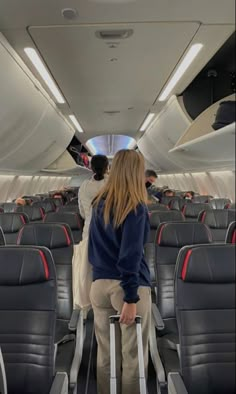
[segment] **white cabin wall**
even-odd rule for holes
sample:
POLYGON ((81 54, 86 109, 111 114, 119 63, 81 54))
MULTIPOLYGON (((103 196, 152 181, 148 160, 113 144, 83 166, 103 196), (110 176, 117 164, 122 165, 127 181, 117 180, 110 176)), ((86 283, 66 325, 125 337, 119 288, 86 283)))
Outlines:
POLYGON ((175 174, 171 174, 159 175, 156 184, 159 186, 169 185, 167 186, 172 189, 185 190, 192 190, 198 193, 203 194, 208 194, 213 196, 216 198, 225 197, 229 198, 233 201, 235 201, 235 171, 218 171, 216 172, 203 172, 193 173, 175 174))
POLYGON ((0 202, 12 201, 13 200, 24 195, 33 195, 39 193, 46 193, 49 191, 59 189, 69 185, 72 177, 44 176, 24 176, 4 175, 0 175, 0 202))

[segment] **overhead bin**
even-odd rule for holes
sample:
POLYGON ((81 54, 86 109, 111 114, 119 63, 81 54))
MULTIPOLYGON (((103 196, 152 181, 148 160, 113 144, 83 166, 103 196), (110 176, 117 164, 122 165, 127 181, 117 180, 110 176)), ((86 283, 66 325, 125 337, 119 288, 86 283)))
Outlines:
POLYGON ((178 162, 178 158, 174 161, 168 151, 173 148, 181 136, 191 124, 191 120, 184 108, 182 104, 181 98, 177 98, 176 96, 172 96, 151 126, 138 142, 138 147, 148 162, 150 162, 155 169, 162 171, 174 171, 177 169, 182 169, 181 163, 178 162))
POLYGON ((32 173, 47 167, 59 157, 66 149, 74 135, 74 131, 60 113, 49 97, 18 56, 9 45, 4 36, 0 33, 0 84, 1 88, 0 103, 0 169, 10 171, 14 170, 32 173))

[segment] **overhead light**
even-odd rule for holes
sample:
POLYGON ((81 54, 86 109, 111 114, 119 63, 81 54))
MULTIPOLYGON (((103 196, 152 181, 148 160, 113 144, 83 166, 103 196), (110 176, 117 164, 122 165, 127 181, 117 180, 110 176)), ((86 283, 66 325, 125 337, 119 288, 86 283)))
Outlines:
POLYGON ((65 100, 58 88, 52 77, 48 71, 35 49, 31 48, 24 48, 24 50, 26 54, 29 58, 38 72, 41 76, 54 96, 57 102, 61 104, 65 103, 65 100))
POLYGON ((69 115, 69 117, 72 122, 76 128, 80 133, 83 133, 84 132, 82 128, 74 115, 69 115))
POLYGON ((198 54, 204 45, 199 43, 191 46, 191 47, 181 62, 173 75, 165 87, 158 99, 160 101, 165 101, 168 97, 173 89, 191 64, 198 54))
POLYGON ((149 113, 149 114, 146 118, 143 124, 140 129, 140 131, 143 131, 141 132, 145 131, 151 122, 155 115, 155 113, 149 113))

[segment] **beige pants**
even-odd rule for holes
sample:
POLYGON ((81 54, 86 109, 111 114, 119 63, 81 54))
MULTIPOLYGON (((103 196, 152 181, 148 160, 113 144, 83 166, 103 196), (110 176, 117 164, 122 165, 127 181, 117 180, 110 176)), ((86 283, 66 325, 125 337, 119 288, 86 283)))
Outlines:
MULTIPOLYGON (((92 284, 90 296, 94 312, 95 326, 95 332, 98 345, 97 366, 97 380, 98 394, 110 394, 110 352, 109 329, 109 316, 116 314, 121 312, 124 301, 123 302, 124 292, 120 285, 120 281, 114 280, 97 280, 92 284)), ((130 326, 122 324, 116 326, 116 357, 117 379, 117 394, 139 394, 139 379, 138 358, 137 343, 136 328, 134 324, 130 326)), ((148 360, 148 342, 151 314, 151 292, 149 287, 140 287, 138 291, 141 300, 137 304, 137 314, 142 317, 143 344, 145 369, 147 374, 148 360)))

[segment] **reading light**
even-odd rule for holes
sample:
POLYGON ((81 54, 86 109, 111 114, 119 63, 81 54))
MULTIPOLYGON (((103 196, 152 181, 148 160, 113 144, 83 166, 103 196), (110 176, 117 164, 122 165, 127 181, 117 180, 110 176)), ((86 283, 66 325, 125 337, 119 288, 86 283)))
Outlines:
POLYGON ((54 96, 57 102, 61 104, 65 103, 65 100, 47 69, 35 49, 31 48, 24 48, 25 53, 33 64, 36 69, 43 79, 54 96))
POLYGON ((80 133, 83 133, 84 132, 82 128, 74 115, 69 115, 69 117, 72 122, 76 128, 80 133))
POLYGON ((149 114, 146 118, 143 124, 140 129, 140 131, 143 131, 141 132, 145 131, 151 122, 155 115, 155 113, 149 113, 149 114))
POLYGON ((160 101, 165 101, 168 97, 178 82, 191 64, 198 54, 204 45, 199 43, 191 46, 191 47, 188 51, 179 65, 171 78, 165 87, 158 99, 160 101))

